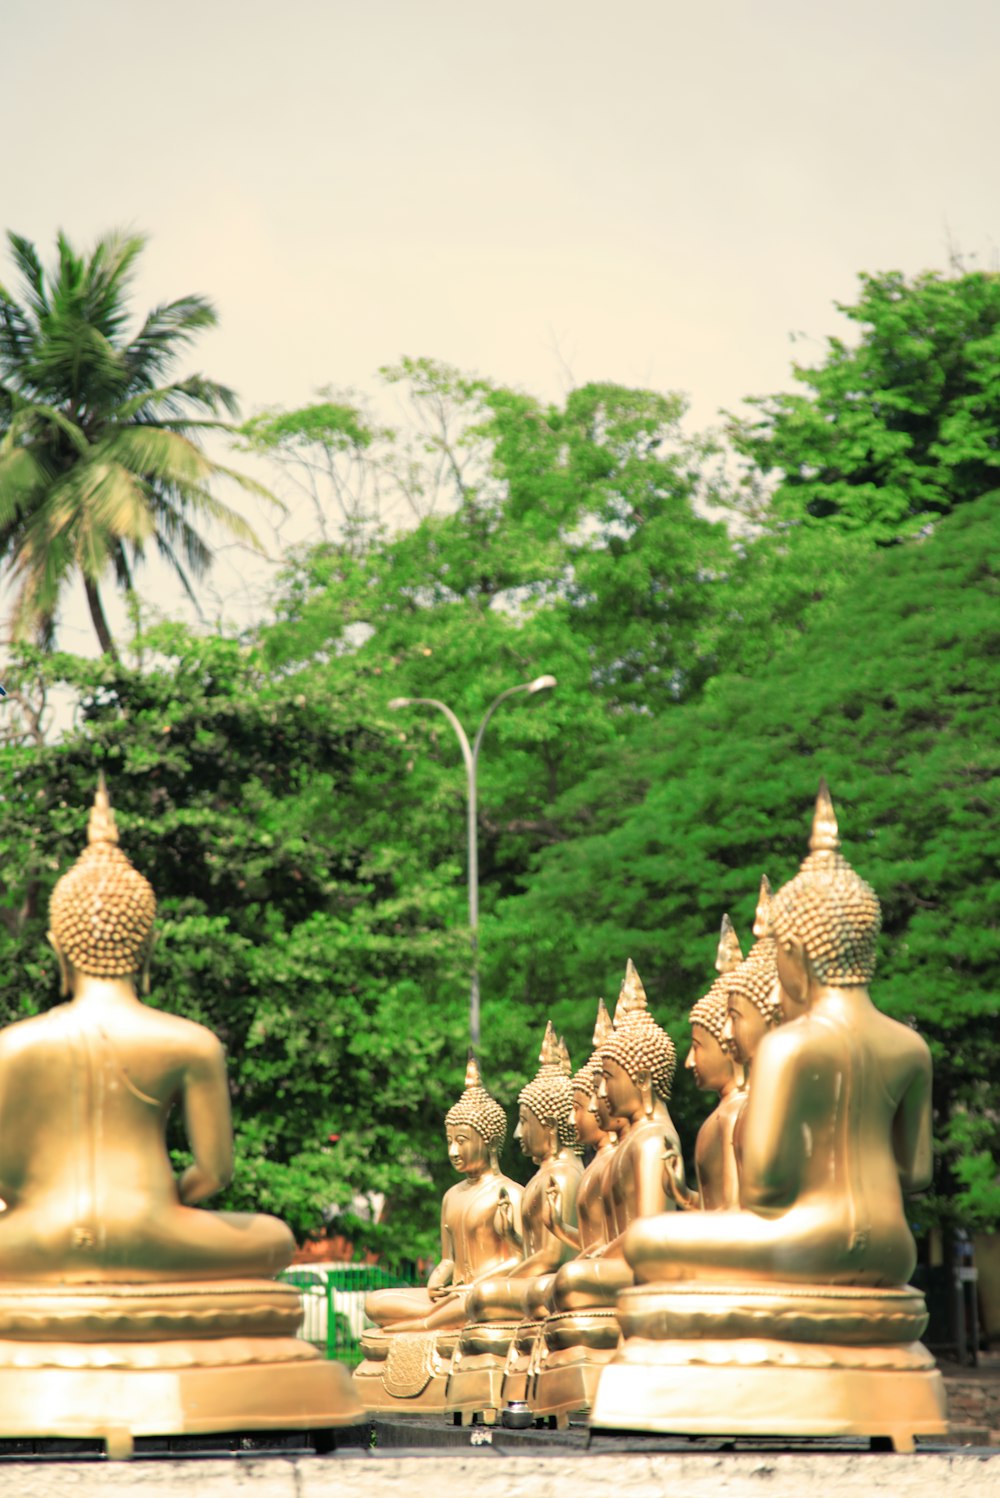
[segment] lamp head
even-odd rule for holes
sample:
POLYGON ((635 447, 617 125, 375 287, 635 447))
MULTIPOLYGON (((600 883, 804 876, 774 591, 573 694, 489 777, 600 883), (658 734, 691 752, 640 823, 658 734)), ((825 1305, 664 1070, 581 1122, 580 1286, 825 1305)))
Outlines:
POLYGON ((554 676, 548 674, 537 677, 526 688, 529 693, 535 693, 544 690, 550 689, 555 687, 557 683, 554 676))
POLYGON ((398 697, 390 700, 388 704, 389 710, 397 710, 411 705, 411 699, 404 697, 398 697))

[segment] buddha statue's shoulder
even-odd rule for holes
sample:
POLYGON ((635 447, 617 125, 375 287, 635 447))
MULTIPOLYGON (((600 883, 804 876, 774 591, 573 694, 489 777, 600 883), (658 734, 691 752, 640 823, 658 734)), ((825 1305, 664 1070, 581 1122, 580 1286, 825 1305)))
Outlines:
POLYGON ((70 1006, 60 1005, 56 1009, 17 1021, 0 1030, 0 1056, 8 1058, 47 1043, 59 1043, 65 1033, 65 1027, 62 1021, 62 1013, 70 1006))

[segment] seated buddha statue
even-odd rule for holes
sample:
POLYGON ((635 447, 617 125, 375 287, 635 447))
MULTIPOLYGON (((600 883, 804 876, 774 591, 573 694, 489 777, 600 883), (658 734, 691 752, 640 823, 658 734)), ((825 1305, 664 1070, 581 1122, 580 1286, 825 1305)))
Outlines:
POLYGON ((717 1210, 739 1206, 739 1180, 732 1136, 745 1098, 743 1069, 733 1054, 732 1045, 725 1036, 729 1013, 730 979, 742 961, 741 949, 729 916, 724 915, 716 962, 718 976, 709 991, 695 1003, 690 1012, 692 1043, 685 1061, 685 1069, 691 1071, 698 1089, 717 1092, 720 1102, 701 1126, 695 1143, 695 1166, 698 1189, 690 1192, 676 1177, 676 1159, 666 1161, 666 1184, 680 1210, 717 1210))
MULTIPOLYGON (((665 1156, 680 1158, 680 1143, 667 1107, 677 1056, 669 1035, 652 1019, 644 989, 634 965, 629 959, 617 1007, 613 1032, 601 1049, 602 1072, 597 1091, 613 1117, 624 1117, 629 1123, 611 1158, 607 1184, 606 1213, 619 1229, 606 1243, 593 1246, 589 1256, 572 1259, 558 1272, 553 1301, 562 1309, 575 1311, 612 1305, 619 1290, 632 1282, 632 1271, 624 1256, 627 1225, 640 1218, 673 1211, 675 1203, 664 1181, 665 1156)), ((683 1184, 683 1166, 675 1167, 683 1184)))
POLYGON ((497 1210, 498 1225, 520 1255, 507 1269, 480 1280, 469 1298, 468 1316, 469 1322, 517 1320, 545 1313, 544 1299, 552 1275, 575 1250, 551 1230, 550 1189, 559 1190, 564 1223, 576 1225, 576 1197, 582 1171, 573 1121, 573 1096, 568 1055, 549 1022, 544 1036, 538 1073, 519 1093, 519 1122, 515 1132, 523 1151, 538 1167, 526 1186, 521 1201, 521 1232, 517 1230, 512 1200, 502 1195, 497 1210))
POLYGON ((429 1276, 426 1288, 387 1289, 374 1292, 366 1298, 365 1313, 373 1322, 391 1332, 408 1332, 461 1327, 467 1318, 467 1301, 477 1281, 502 1271, 517 1262, 518 1252, 497 1229, 497 1209, 501 1196, 508 1203, 515 1229, 519 1226, 522 1188, 499 1171, 498 1154, 504 1143, 507 1125, 504 1110, 483 1087, 474 1053, 470 1050, 463 1095, 445 1116, 449 1162, 464 1178, 446 1191, 441 1203, 441 1259, 429 1276))
MULTIPOLYGON (((915 1263, 915 1248, 903 1207, 904 1193, 925 1188, 931 1179, 930 1054, 924 1041, 912 1030, 878 1012, 868 994, 881 918, 877 896, 842 857, 832 804, 824 783, 817 800, 809 851, 798 874, 774 896, 771 913, 776 943, 776 964, 789 1021, 749 1043, 744 1023, 750 1007, 730 996, 733 1036, 741 1055, 752 1049, 752 1073, 743 1131, 739 1212, 642 1219, 630 1227, 624 1249, 638 1281, 704 1280, 797 1282, 889 1287, 905 1285, 915 1263)), ((759 1010, 753 1026, 767 1028, 759 1010)))
POLYGON ((102 778, 89 820, 87 849, 55 886, 50 903, 50 942, 59 958, 63 995, 69 1002, 0 1031, 0 1194, 7 1207, 0 1215, 0 1277, 60 1282, 204 1280, 237 1276, 272 1276, 288 1264, 296 1245, 286 1225, 270 1215, 204 1211, 197 1205, 224 1187, 232 1177, 233 1155, 228 1086, 223 1046, 204 1026, 143 1004, 135 980, 148 992, 148 966, 156 904, 153 889, 119 849, 117 827, 102 778), (177 1179, 164 1140, 168 1116, 175 1105, 182 1110, 193 1162, 177 1179))
POLYGON ((570 1246, 577 1255, 589 1256, 593 1250, 609 1241, 617 1232, 617 1226, 608 1215, 609 1192, 608 1187, 609 1169, 617 1143, 605 1101, 599 1113, 596 1098, 597 1081, 601 1067, 601 1048, 613 1030, 610 1017, 602 998, 599 1005, 592 1041, 595 1049, 588 1061, 572 1079, 573 1120, 578 1148, 592 1151, 592 1157, 581 1176, 576 1196, 577 1226, 565 1221, 561 1191, 557 1181, 550 1181, 547 1191, 550 1228, 555 1236, 570 1246))
POLYGON ((294 1334, 303 1319, 300 1294, 272 1278, 294 1254, 294 1239, 281 1220, 262 1214, 208 1211, 198 1205, 227 1184, 234 1168, 225 1057, 219 1041, 203 1025, 144 1005, 156 904, 152 887, 124 855, 102 776, 89 820, 87 848, 51 893, 49 939, 59 959, 64 1004, 0 1031, 0 1295, 0 1420, 5 1436, 102 1437, 112 1458, 130 1456, 136 1436, 334 1426, 359 1422, 365 1413, 346 1373, 294 1334), (177 1177, 165 1145, 167 1121, 174 1106, 180 1108, 193 1160, 177 1177))

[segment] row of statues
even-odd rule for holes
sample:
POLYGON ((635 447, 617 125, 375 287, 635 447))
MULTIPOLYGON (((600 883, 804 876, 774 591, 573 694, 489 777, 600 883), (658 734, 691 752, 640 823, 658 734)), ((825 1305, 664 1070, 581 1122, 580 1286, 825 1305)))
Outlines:
POLYGON ((275 1279, 295 1248, 287 1227, 272 1216, 207 1211, 201 1204, 228 1182, 234 1165, 224 1051, 208 1029, 143 1004, 156 906, 152 889, 124 855, 103 780, 90 816, 87 849, 52 892, 50 938, 61 965, 64 1004, 0 1033, 0 1437, 100 1435, 113 1455, 128 1455, 136 1436, 273 1428, 331 1430, 373 1410, 438 1411, 490 1420, 508 1406, 560 1422, 585 1409, 596 1426, 702 1434, 869 1434, 903 1447, 946 1428, 940 1378, 919 1342, 927 1310, 907 1282, 916 1258, 902 1198, 931 1182, 930 1055, 916 1032, 881 1015, 868 996, 881 915, 875 894, 842 857, 831 798, 821 785, 808 853, 798 874, 773 895, 763 880, 748 957, 724 918, 713 983, 692 1008, 687 1071, 719 1101, 697 1134, 691 1185, 669 1108, 677 1056, 629 961, 613 1018, 599 1003, 590 1058, 574 1075, 564 1042, 547 1025, 536 1074, 519 1095, 517 1137, 536 1169, 524 1189, 498 1169, 508 1121, 470 1055, 464 1092, 445 1118, 449 1159, 461 1177, 441 1201, 441 1258, 423 1289, 388 1289, 369 1296, 363 1361, 352 1378, 294 1335, 302 1316, 298 1292, 275 1279), (175 1177, 165 1142, 172 1108, 182 1109, 193 1162, 175 1177))
POLYGON ((537 1075, 520 1094, 518 1135, 538 1169, 522 1192, 496 1165, 505 1120, 470 1056, 465 1093, 447 1117, 449 1155, 465 1179, 444 1196, 441 1259, 425 1291, 384 1291, 370 1296, 365 1308, 376 1329, 366 1335, 356 1381, 365 1401, 375 1408, 449 1410, 461 1419, 521 1406, 561 1422, 578 1409, 606 1428, 706 1433, 870 1434, 907 1449, 916 1434, 945 1430, 941 1381, 918 1339, 927 1319, 923 1300, 907 1283, 916 1261, 903 1196, 931 1183, 930 1051, 916 1032, 878 1012, 868 994, 880 924, 879 900, 843 857, 832 801, 821 784, 807 856, 797 875, 774 894, 762 878, 750 950, 745 959, 728 916, 723 918, 714 982, 690 1011, 691 1040, 684 1068, 718 1100, 694 1143, 695 1185, 687 1184, 679 1141, 668 1108, 676 1061, 674 1043, 653 1017, 639 975, 629 961, 613 1020, 599 1004, 591 1059, 573 1076, 564 1045, 547 1026, 537 1075), (747 1367, 756 1369, 751 1399, 746 1396, 747 1367))

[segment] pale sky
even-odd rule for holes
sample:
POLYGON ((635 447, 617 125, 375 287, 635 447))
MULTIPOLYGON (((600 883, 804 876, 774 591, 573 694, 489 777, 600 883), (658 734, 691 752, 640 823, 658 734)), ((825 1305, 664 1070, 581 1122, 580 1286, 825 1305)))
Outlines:
MULTIPOLYGON (((246 415, 263 405, 303 403, 323 383, 369 389, 378 365, 423 353, 554 398, 573 380, 606 379, 687 391, 697 426, 746 396, 788 386, 791 360, 818 358, 825 334, 846 331, 831 303, 853 298, 858 270, 943 268, 950 243, 997 269, 1000 220, 996 75, 1000 52, 998 0, 756 0, 700 0, 512 0, 487 6, 474 0, 194 0, 2 0, 2 226, 29 235, 47 260, 58 226, 81 246, 115 225, 142 229, 152 236, 136 289, 138 308, 194 290, 216 300, 222 325, 198 345, 189 364, 237 387, 246 415)), ((90 649, 84 621, 65 645, 90 649)))

